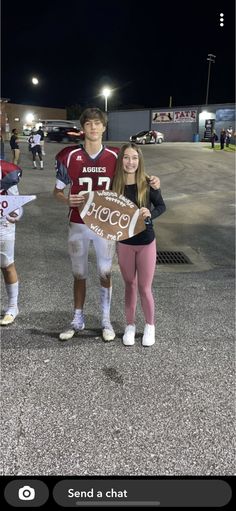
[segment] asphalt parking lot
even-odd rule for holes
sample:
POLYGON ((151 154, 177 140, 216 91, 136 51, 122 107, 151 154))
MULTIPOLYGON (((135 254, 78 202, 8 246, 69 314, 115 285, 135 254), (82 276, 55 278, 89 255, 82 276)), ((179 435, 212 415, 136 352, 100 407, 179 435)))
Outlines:
MULTIPOLYGON (((23 218, 16 228, 16 264, 20 279, 20 314, 14 324, 1 330, 2 350, 2 475, 112 475, 122 476, 139 475, 232 475, 236 472, 233 445, 234 396, 234 236, 235 205, 234 184, 235 152, 213 151, 204 143, 167 143, 142 147, 147 171, 160 177, 163 197, 168 211, 155 223, 159 251, 180 251, 188 256, 192 265, 157 265, 153 288, 156 305, 156 344, 147 350, 140 345, 144 321, 139 303, 137 314, 137 328, 139 336, 134 347, 125 348, 122 343, 124 323, 124 288, 116 258, 114 262, 112 317, 117 336, 113 342, 105 345, 100 336, 100 313, 98 305, 98 285, 94 253, 90 253, 90 272, 85 312, 87 330, 65 344, 58 340, 58 333, 69 323, 72 313, 72 279, 67 251, 67 210, 51 196, 55 181, 54 156, 64 145, 47 142, 44 170, 34 170, 26 142, 22 142, 21 166, 24 172, 19 189, 21 194, 37 194, 37 200, 25 206, 23 218)), ((6 157, 11 157, 6 143, 6 157)), ((3 302, 6 296, 2 285, 3 302)))

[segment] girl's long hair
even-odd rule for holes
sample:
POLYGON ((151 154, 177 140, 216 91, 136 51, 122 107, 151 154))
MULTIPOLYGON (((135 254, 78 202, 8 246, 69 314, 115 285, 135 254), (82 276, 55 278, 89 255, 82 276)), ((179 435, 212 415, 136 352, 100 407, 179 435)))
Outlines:
POLYGON ((136 144, 132 143, 125 143, 121 148, 118 156, 115 173, 113 180, 112 186, 112 190, 119 194, 125 195, 124 194, 125 187, 126 183, 125 178, 125 173, 123 167, 123 161, 124 153, 126 149, 130 148, 134 149, 137 153, 139 158, 138 168, 135 174, 137 187, 137 195, 136 199, 139 208, 147 206, 147 197, 149 176, 145 173, 144 161, 142 152, 136 144))

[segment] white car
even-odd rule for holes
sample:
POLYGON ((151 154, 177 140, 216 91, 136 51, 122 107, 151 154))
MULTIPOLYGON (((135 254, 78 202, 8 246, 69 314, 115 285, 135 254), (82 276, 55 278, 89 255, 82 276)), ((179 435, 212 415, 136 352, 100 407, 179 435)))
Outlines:
POLYGON ((161 144, 164 140, 164 134, 160 132, 153 130, 147 130, 139 132, 137 134, 130 137, 130 141, 135 143, 138 144, 148 144, 157 143, 161 144))
POLYGON ((31 134, 32 130, 32 128, 24 127, 23 128, 23 132, 22 130, 23 134, 23 135, 28 136, 31 134))

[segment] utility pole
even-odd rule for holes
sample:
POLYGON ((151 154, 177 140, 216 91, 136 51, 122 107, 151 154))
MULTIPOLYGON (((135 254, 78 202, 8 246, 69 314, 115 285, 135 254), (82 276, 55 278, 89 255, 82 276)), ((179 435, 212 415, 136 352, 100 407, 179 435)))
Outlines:
POLYGON ((208 105, 209 86, 210 81, 210 77, 211 63, 215 63, 215 60, 216 56, 212 54, 208 54, 208 56, 207 60, 209 61, 208 68, 208 72, 207 85, 206 96, 206 100, 205 104, 208 105))

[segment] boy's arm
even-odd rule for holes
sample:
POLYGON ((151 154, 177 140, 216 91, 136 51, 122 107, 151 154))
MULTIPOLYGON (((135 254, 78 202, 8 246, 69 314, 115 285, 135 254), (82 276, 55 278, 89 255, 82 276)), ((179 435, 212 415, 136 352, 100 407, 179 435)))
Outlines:
POLYGON ((68 196, 67 198, 64 193, 64 189, 60 189, 55 186, 53 193, 53 194, 56 199, 57 200, 63 203, 68 205, 69 204, 68 200, 68 196))
POLYGON ((55 185, 54 191, 53 193, 55 198, 59 201, 70 206, 71 207, 77 207, 83 203, 84 203, 85 199, 86 198, 82 195, 76 194, 70 194, 70 192, 67 198, 64 193, 64 189, 58 189, 55 185))

